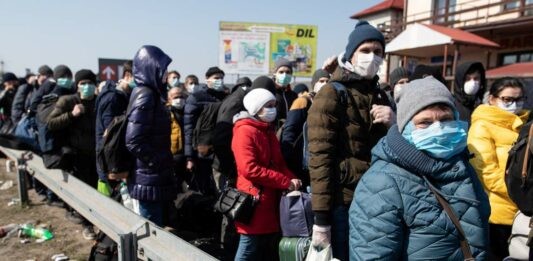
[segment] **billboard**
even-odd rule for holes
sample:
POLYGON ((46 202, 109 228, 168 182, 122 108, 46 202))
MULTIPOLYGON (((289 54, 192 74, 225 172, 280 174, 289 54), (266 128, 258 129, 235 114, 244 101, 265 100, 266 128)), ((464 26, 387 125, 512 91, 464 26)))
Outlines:
POLYGON ((305 25, 271 24, 239 22, 220 22, 219 31, 220 36, 219 43, 219 67, 228 73, 233 74, 267 74, 272 73, 274 69, 275 61, 280 58, 284 58, 292 62, 294 74, 296 76, 311 77, 316 68, 317 36, 318 30, 317 26, 305 25))

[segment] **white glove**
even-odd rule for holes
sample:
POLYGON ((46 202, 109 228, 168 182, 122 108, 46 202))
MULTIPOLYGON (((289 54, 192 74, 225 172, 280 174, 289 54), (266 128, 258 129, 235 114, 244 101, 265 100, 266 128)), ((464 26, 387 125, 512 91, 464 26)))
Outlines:
POLYGON ((313 247, 318 248, 318 247, 325 248, 329 246, 330 245, 331 237, 331 226, 327 226, 313 225, 312 242, 311 242, 313 247))

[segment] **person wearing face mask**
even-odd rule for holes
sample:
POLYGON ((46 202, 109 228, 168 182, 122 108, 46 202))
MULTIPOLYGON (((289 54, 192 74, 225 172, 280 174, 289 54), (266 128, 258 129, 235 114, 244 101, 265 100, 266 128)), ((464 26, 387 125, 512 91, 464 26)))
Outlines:
POLYGON ((237 167, 237 189, 257 197, 257 202, 251 220, 248 224, 235 221, 235 225, 240 236, 239 244, 235 260, 278 260, 279 233, 280 229, 279 218, 279 204, 282 190, 298 190, 301 185, 301 181, 297 179, 286 166, 281 154, 280 145, 276 138, 273 126, 277 115, 275 95, 265 89, 259 88, 251 91, 244 97, 243 103, 246 110, 235 115, 233 132, 232 147, 237 167))
POLYGON ((64 65, 59 65, 54 68, 53 77, 45 79, 32 97, 30 107, 28 110, 28 115, 33 116, 36 114, 38 105, 43 101, 43 97, 51 93, 55 93, 59 96, 72 94, 76 93, 76 86, 73 86, 72 78, 73 78, 72 72, 68 66, 64 65))
POLYGON ((292 63, 286 59, 282 58, 278 58, 275 63, 274 74, 273 79, 276 85, 276 94, 277 110, 276 129, 280 128, 285 120, 294 100, 298 98, 297 94, 291 90, 291 85, 293 69, 292 68, 292 63))
POLYGON ((167 81, 167 90, 169 90, 174 87, 179 87, 181 86, 180 79, 181 76, 178 71, 175 70, 173 71, 168 72, 167 81))
POLYGON ((184 86, 186 91, 185 95, 189 96, 198 90, 199 84, 199 80, 197 76, 195 75, 189 75, 185 77, 184 86))
POLYGON ((523 108, 524 97, 523 86, 519 80, 509 77, 495 80, 489 91, 489 105, 479 105, 472 114, 472 124, 469 131, 468 148, 475 155, 470 161, 474 167, 484 187, 488 194, 492 209, 492 213, 490 217, 490 243, 489 260, 501 260, 509 255, 507 247, 507 240, 511 234, 511 227, 517 208, 508 195, 505 183, 505 169, 509 151, 516 139, 522 126, 527 122, 529 111, 523 108))
MULTIPOLYGON (((27 83, 20 86, 17 89, 12 106, 12 112, 11 119, 16 125, 26 113, 31 101, 31 97, 34 92, 39 86, 37 79, 39 77, 34 75, 30 74, 26 76, 27 83)), ((46 74, 52 75, 53 73, 51 69, 46 66, 46 69, 42 68, 38 70, 46 74)))
MULTIPOLYGON (((203 180, 198 184, 212 184, 212 170, 213 156, 212 149, 207 145, 198 145, 195 149, 193 146, 193 133, 197 122, 204 108, 209 104, 222 101, 226 98, 227 94, 223 81, 225 74, 222 70, 217 67, 210 67, 205 74, 207 85, 201 86, 199 90, 188 96, 185 106, 184 113, 185 144, 184 153, 187 160, 187 168, 189 171, 196 170, 196 176, 203 180)), ((206 187, 196 188, 204 192, 210 191, 214 192, 214 188, 206 187)))
POLYGON ((15 74, 8 72, 3 74, 2 81, 2 86, 1 84, 2 89, 0 92, 0 103, 1 117, 0 121, 4 124, 10 124, 14 127, 13 122, 11 122, 11 115, 12 107, 17 89, 19 81, 15 74), (10 123, 5 123, 9 121, 10 123))
MULTIPOLYGON (((96 188, 97 186, 96 156, 95 127, 96 118, 95 109, 95 104, 96 76, 91 70, 83 69, 75 73, 75 85, 78 91, 76 94, 61 96, 55 105, 53 110, 48 117, 48 129, 51 131, 64 131, 65 136, 64 145, 73 149, 76 153, 73 164, 74 168, 73 175, 91 187, 96 188)), ((85 239, 89 240, 93 240, 96 236, 92 226, 86 219, 82 218, 82 224, 84 227, 82 234, 85 239)), ((71 208, 70 215, 77 216, 71 208)))
POLYGON ((178 87, 172 87, 168 92, 167 108, 169 112, 171 123, 171 134, 170 138, 171 142, 171 150, 173 157, 175 174, 177 178, 178 182, 178 188, 180 187, 185 173, 186 161, 184 157, 184 138, 183 119, 186 97, 184 94, 184 90, 178 87))
POLYGON ((350 208, 349 222, 350 260, 466 260, 461 247, 458 230, 437 199, 435 192, 445 200, 456 215, 466 237, 467 246, 475 260, 486 260, 488 248, 488 219, 491 212, 489 202, 481 184, 469 162, 469 154, 467 148, 467 123, 459 119, 452 95, 445 86, 430 75, 429 77, 409 82, 395 98, 398 106, 397 125, 392 126, 386 135, 372 150, 372 164, 360 180, 355 192, 355 196, 350 208))
POLYGON ((470 123, 472 113, 477 106, 481 104, 486 88, 485 70, 483 66, 480 62, 465 62, 457 67, 455 74, 454 93, 455 102, 461 119, 470 123))
POLYGON ((382 33, 365 21, 359 21, 349 37, 345 52, 338 56, 330 82, 321 88, 313 99, 313 104, 309 109, 307 118, 309 157, 309 169, 312 192, 312 206, 315 216, 315 223, 312 243, 314 247, 327 247, 331 242, 333 257, 342 260, 348 260, 348 209, 353 197, 354 191, 359 179, 368 168, 371 159, 370 151, 396 119, 385 93, 379 89, 377 73, 385 51, 385 41, 382 33), (332 82, 344 85, 345 91, 338 91, 332 82))
MULTIPOLYGON (((95 137, 96 145, 96 151, 100 150, 102 145, 104 132, 115 117, 123 115, 127 108, 131 92, 136 86, 132 72, 132 61, 130 60, 124 63, 123 68, 124 68, 122 78, 118 83, 111 81, 105 81, 100 93, 97 97, 95 106, 96 110, 96 133, 95 137)), ((115 188, 121 181, 119 177, 103 172, 97 161, 97 170, 99 179, 98 184, 98 190, 105 195, 110 195, 112 188, 115 188)))
POLYGON ((387 93, 390 102, 394 111, 396 111, 396 104, 394 100, 395 95, 399 93, 401 91, 402 87, 406 85, 408 83, 410 75, 410 72, 406 69, 402 67, 398 67, 390 73, 389 79, 389 83, 391 88, 391 92, 387 93))
POLYGON ((303 163, 303 156, 304 139, 303 137, 304 125, 307 120, 308 111, 312 104, 314 95, 329 81, 330 77, 329 72, 318 68, 313 75, 311 83, 313 87, 312 92, 306 93, 294 101, 287 115, 287 119, 285 123, 282 127, 282 131, 280 137, 281 146, 284 159, 291 171, 301 180, 304 187, 306 187, 310 185, 309 173, 307 167, 303 163))

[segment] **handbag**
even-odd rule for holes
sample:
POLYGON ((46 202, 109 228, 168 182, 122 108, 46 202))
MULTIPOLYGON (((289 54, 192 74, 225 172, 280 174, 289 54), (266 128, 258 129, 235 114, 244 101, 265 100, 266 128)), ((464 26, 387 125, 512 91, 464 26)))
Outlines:
MULTIPOLYGON (((256 197, 250 194, 240 191, 235 188, 231 187, 227 187, 221 194, 215 204, 215 210, 223 214, 228 218, 232 220, 247 224, 251 221, 255 208, 257 202, 256 197)), ((261 192, 260 190, 257 198, 259 198, 261 192)))
POLYGON ((528 260, 530 250, 528 244, 528 235, 531 230, 532 223, 532 218, 527 216, 518 210, 513 222, 511 235, 508 241, 509 258, 510 257, 517 260, 528 260))
POLYGON ((281 197, 280 204, 280 224, 283 236, 286 237, 309 237, 312 232, 312 228, 314 221, 314 216, 311 205, 311 194, 298 191, 293 191, 281 197))

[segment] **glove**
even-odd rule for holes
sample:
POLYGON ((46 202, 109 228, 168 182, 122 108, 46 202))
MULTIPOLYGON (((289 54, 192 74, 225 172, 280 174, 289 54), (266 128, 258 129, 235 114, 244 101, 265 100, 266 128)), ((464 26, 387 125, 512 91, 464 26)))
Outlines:
POLYGON ((331 226, 327 226, 313 225, 312 242, 311 241, 312 246, 316 248, 320 247, 321 248, 325 248, 329 246, 330 245, 331 237, 331 226))

